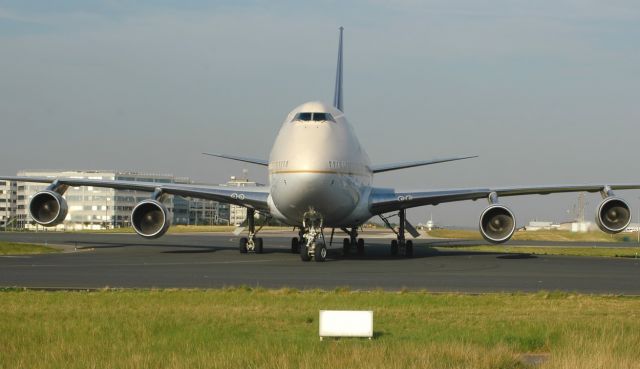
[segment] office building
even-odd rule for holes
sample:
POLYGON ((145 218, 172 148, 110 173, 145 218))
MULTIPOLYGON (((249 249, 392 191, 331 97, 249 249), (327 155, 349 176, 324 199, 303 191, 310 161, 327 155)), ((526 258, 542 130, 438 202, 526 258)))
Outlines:
POLYGON ((4 181, 0 181, 0 226, 3 230, 12 226, 12 223, 15 218, 17 188, 16 186, 16 182, 4 181))

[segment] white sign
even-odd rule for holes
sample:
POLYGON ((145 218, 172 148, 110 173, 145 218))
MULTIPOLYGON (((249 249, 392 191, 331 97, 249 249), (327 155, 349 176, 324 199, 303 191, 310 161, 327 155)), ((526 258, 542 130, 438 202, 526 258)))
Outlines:
POLYGON ((319 333, 321 341, 325 337, 363 337, 371 339, 373 336, 373 311, 333 311, 321 310, 319 320, 319 333))

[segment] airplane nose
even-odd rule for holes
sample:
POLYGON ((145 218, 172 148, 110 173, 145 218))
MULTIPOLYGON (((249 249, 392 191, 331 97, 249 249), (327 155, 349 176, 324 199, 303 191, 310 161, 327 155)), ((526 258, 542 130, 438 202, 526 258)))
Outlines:
POLYGON ((312 173, 298 173, 287 177, 286 181, 288 204, 301 210, 306 211, 312 208, 317 211, 322 213, 326 212, 326 204, 331 201, 330 195, 332 185, 329 176, 312 173))
POLYGON ((329 224, 347 216, 353 211, 359 199, 358 191, 348 184, 341 178, 332 173, 289 173, 281 177, 272 188, 274 203, 280 212, 290 219, 301 222, 305 212, 312 210, 320 214, 324 220, 325 224, 329 224))

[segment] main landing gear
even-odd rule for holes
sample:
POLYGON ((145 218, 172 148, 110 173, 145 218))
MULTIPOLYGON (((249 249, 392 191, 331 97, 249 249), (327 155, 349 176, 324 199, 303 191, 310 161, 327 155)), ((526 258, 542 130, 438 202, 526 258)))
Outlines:
POLYGON ((257 231, 255 228, 255 210, 248 208, 247 211, 247 219, 249 231, 248 237, 244 237, 240 238, 239 243, 239 252, 241 253, 254 252, 260 255, 263 251, 263 239, 256 237, 257 234, 262 227, 262 225, 257 231))
POLYGON ((413 242, 410 240, 406 240, 405 236, 406 216, 406 210, 402 209, 398 211, 399 223, 398 232, 392 227, 387 218, 380 216, 380 217, 387 226, 389 228, 396 233, 397 239, 391 241, 391 246, 390 250, 392 256, 403 255, 408 258, 413 258, 413 242))
POLYGON ((343 255, 348 256, 351 252, 352 249, 356 249, 357 255, 364 256, 364 239, 358 237, 357 227, 353 227, 350 231, 346 228, 342 228, 343 231, 349 235, 349 238, 343 238, 343 255))

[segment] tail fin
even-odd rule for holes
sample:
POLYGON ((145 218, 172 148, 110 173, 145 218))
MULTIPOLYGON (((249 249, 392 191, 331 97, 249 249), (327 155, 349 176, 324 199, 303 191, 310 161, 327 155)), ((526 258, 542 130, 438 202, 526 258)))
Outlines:
POLYGON ((343 74, 343 27, 340 27, 339 46, 337 64, 336 79, 334 97, 334 107, 341 111, 344 111, 343 106, 343 96, 342 92, 343 74))

